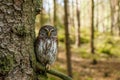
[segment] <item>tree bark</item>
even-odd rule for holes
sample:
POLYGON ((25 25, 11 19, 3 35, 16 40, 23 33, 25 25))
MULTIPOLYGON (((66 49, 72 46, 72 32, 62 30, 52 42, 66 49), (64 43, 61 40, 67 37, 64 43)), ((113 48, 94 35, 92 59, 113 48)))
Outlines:
POLYGON ((118 7, 118 21, 117 23, 118 27, 117 25, 118 29, 118 34, 120 37, 120 0, 118 0, 118 5, 117 3, 118 7))
POLYGON ((0 0, 0 80, 35 80, 36 75, 34 73, 33 65, 34 65, 36 61, 34 53, 34 42, 35 36, 34 29, 35 11, 36 1, 28 0, 0 0))
POLYGON ((91 28, 91 53, 95 54, 94 53, 94 0, 91 0, 91 18, 90 16, 91 22, 90 24, 91 28))
POLYGON ((72 0, 72 17, 73 15, 72 20, 72 26, 75 27, 75 20, 74 16, 75 16, 74 10, 75 10, 74 4, 74 0, 72 0))
POLYGON ((114 14, 115 6, 113 5, 113 1, 110 1, 110 5, 111 13, 111 35, 113 35, 113 31, 114 23, 115 22, 114 19, 114 14))
POLYGON ((51 6, 50 8, 51 5, 49 1, 48 2, 48 9, 49 7, 48 11, 49 19, 49 23, 53 23, 53 21, 51 11, 51 6))
POLYGON ((114 35, 114 30, 116 26, 117 20, 118 15, 117 14, 116 7, 118 3, 117 0, 110 0, 110 4, 111 14, 111 35, 114 35))
POLYGON ((71 61, 71 57, 70 44, 69 32, 68 27, 69 29, 69 18, 68 20, 69 16, 69 12, 67 11, 69 11, 68 4, 68 0, 64 0, 64 6, 65 18, 64 16, 65 20, 65 25, 64 23, 65 27, 65 40, 66 50, 67 64, 68 75, 72 77, 72 72, 71 61))
MULTIPOLYGON (((99 27, 99 7, 97 5, 96 16, 96 23, 95 28, 96 26, 96 31, 98 31, 99 27)), ((100 0, 97 0, 96 4, 97 3, 98 5, 99 1, 100 0)))
POLYGON ((57 8, 56 10, 57 5, 56 4, 56 0, 54 0, 54 26, 58 25, 57 24, 57 17, 56 12, 57 8))
POLYGON ((44 24, 44 16, 43 18, 44 15, 43 10, 44 12, 43 7, 43 0, 41 0, 41 5, 42 7, 40 15, 40 26, 43 26, 44 24))
POLYGON ((75 34, 76 32, 76 42, 75 40, 76 47, 79 47, 80 45, 80 11, 79 7, 80 9, 79 5, 80 5, 78 0, 76 0, 76 4, 77 8, 76 7, 77 19, 78 25, 74 28, 76 28, 75 34))

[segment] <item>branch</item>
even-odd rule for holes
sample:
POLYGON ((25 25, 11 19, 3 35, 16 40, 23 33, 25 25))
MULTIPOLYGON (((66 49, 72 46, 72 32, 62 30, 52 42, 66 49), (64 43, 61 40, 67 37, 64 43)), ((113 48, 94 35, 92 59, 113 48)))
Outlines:
POLYGON ((48 70, 47 72, 50 74, 54 75, 64 80, 72 80, 72 78, 60 72, 53 70, 48 70))
MULTIPOLYGON (((60 78, 64 80, 72 80, 72 78, 62 73, 55 70, 50 69, 52 70, 47 70, 47 73, 51 74, 60 78)), ((37 70, 45 71, 45 67, 40 64, 37 62, 36 64, 37 70)))

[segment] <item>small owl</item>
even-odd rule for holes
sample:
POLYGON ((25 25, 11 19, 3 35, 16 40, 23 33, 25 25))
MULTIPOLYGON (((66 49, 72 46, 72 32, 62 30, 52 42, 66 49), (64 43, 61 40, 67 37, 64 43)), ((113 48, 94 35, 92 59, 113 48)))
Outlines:
POLYGON ((48 25, 46 25, 42 27, 41 28, 39 32, 38 37, 37 37, 35 45, 36 57, 38 61, 39 62, 44 66, 48 66, 54 63, 56 59, 57 49, 57 29, 55 27, 48 25))

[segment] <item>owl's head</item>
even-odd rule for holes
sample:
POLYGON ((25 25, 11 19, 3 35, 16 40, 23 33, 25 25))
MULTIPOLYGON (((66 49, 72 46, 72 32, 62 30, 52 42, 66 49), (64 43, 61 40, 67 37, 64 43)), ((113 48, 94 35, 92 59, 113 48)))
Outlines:
POLYGON ((55 27, 48 25, 46 25, 42 27, 41 28, 39 32, 39 36, 42 37, 48 38, 47 37, 49 38, 52 37, 57 37, 57 29, 55 27))

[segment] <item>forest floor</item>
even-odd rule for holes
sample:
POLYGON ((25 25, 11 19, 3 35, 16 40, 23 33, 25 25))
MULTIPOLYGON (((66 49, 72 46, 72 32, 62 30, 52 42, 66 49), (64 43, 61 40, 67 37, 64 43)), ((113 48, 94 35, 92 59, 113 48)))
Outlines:
MULTIPOLYGON (((98 64, 92 64, 92 61, 94 60, 88 59, 83 59, 79 57, 76 56, 78 55, 72 55, 72 63, 73 75, 73 79, 76 80, 120 80, 120 61, 113 59, 104 60, 100 60, 96 63, 98 64)), ((55 63, 62 66, 60 67, 66 70, 65 72, 67 71, 66 68, 66 58, 64 54, 63 53, 59 53, 58 61, 55 63)))
MULTIPOLYGON (((92 64, 93 60, 94 59, 88 59, 79 57, 77 54, 72 53, 72 66, 73 76, 73 80, 120 80, 120 62, 119 58, 111 58, 99 59, 97 62, 97 64, 92 64)), ((60 49, 57 60, 55 64, 53 66, 55 69, 64 73, 67 74, 66 63, 67 65, 66 60, 66 58, 65 51, 61 50, 60 49)), ((56 78, 57 79, 49 79, 52 80, 60 80, 56 78)))

